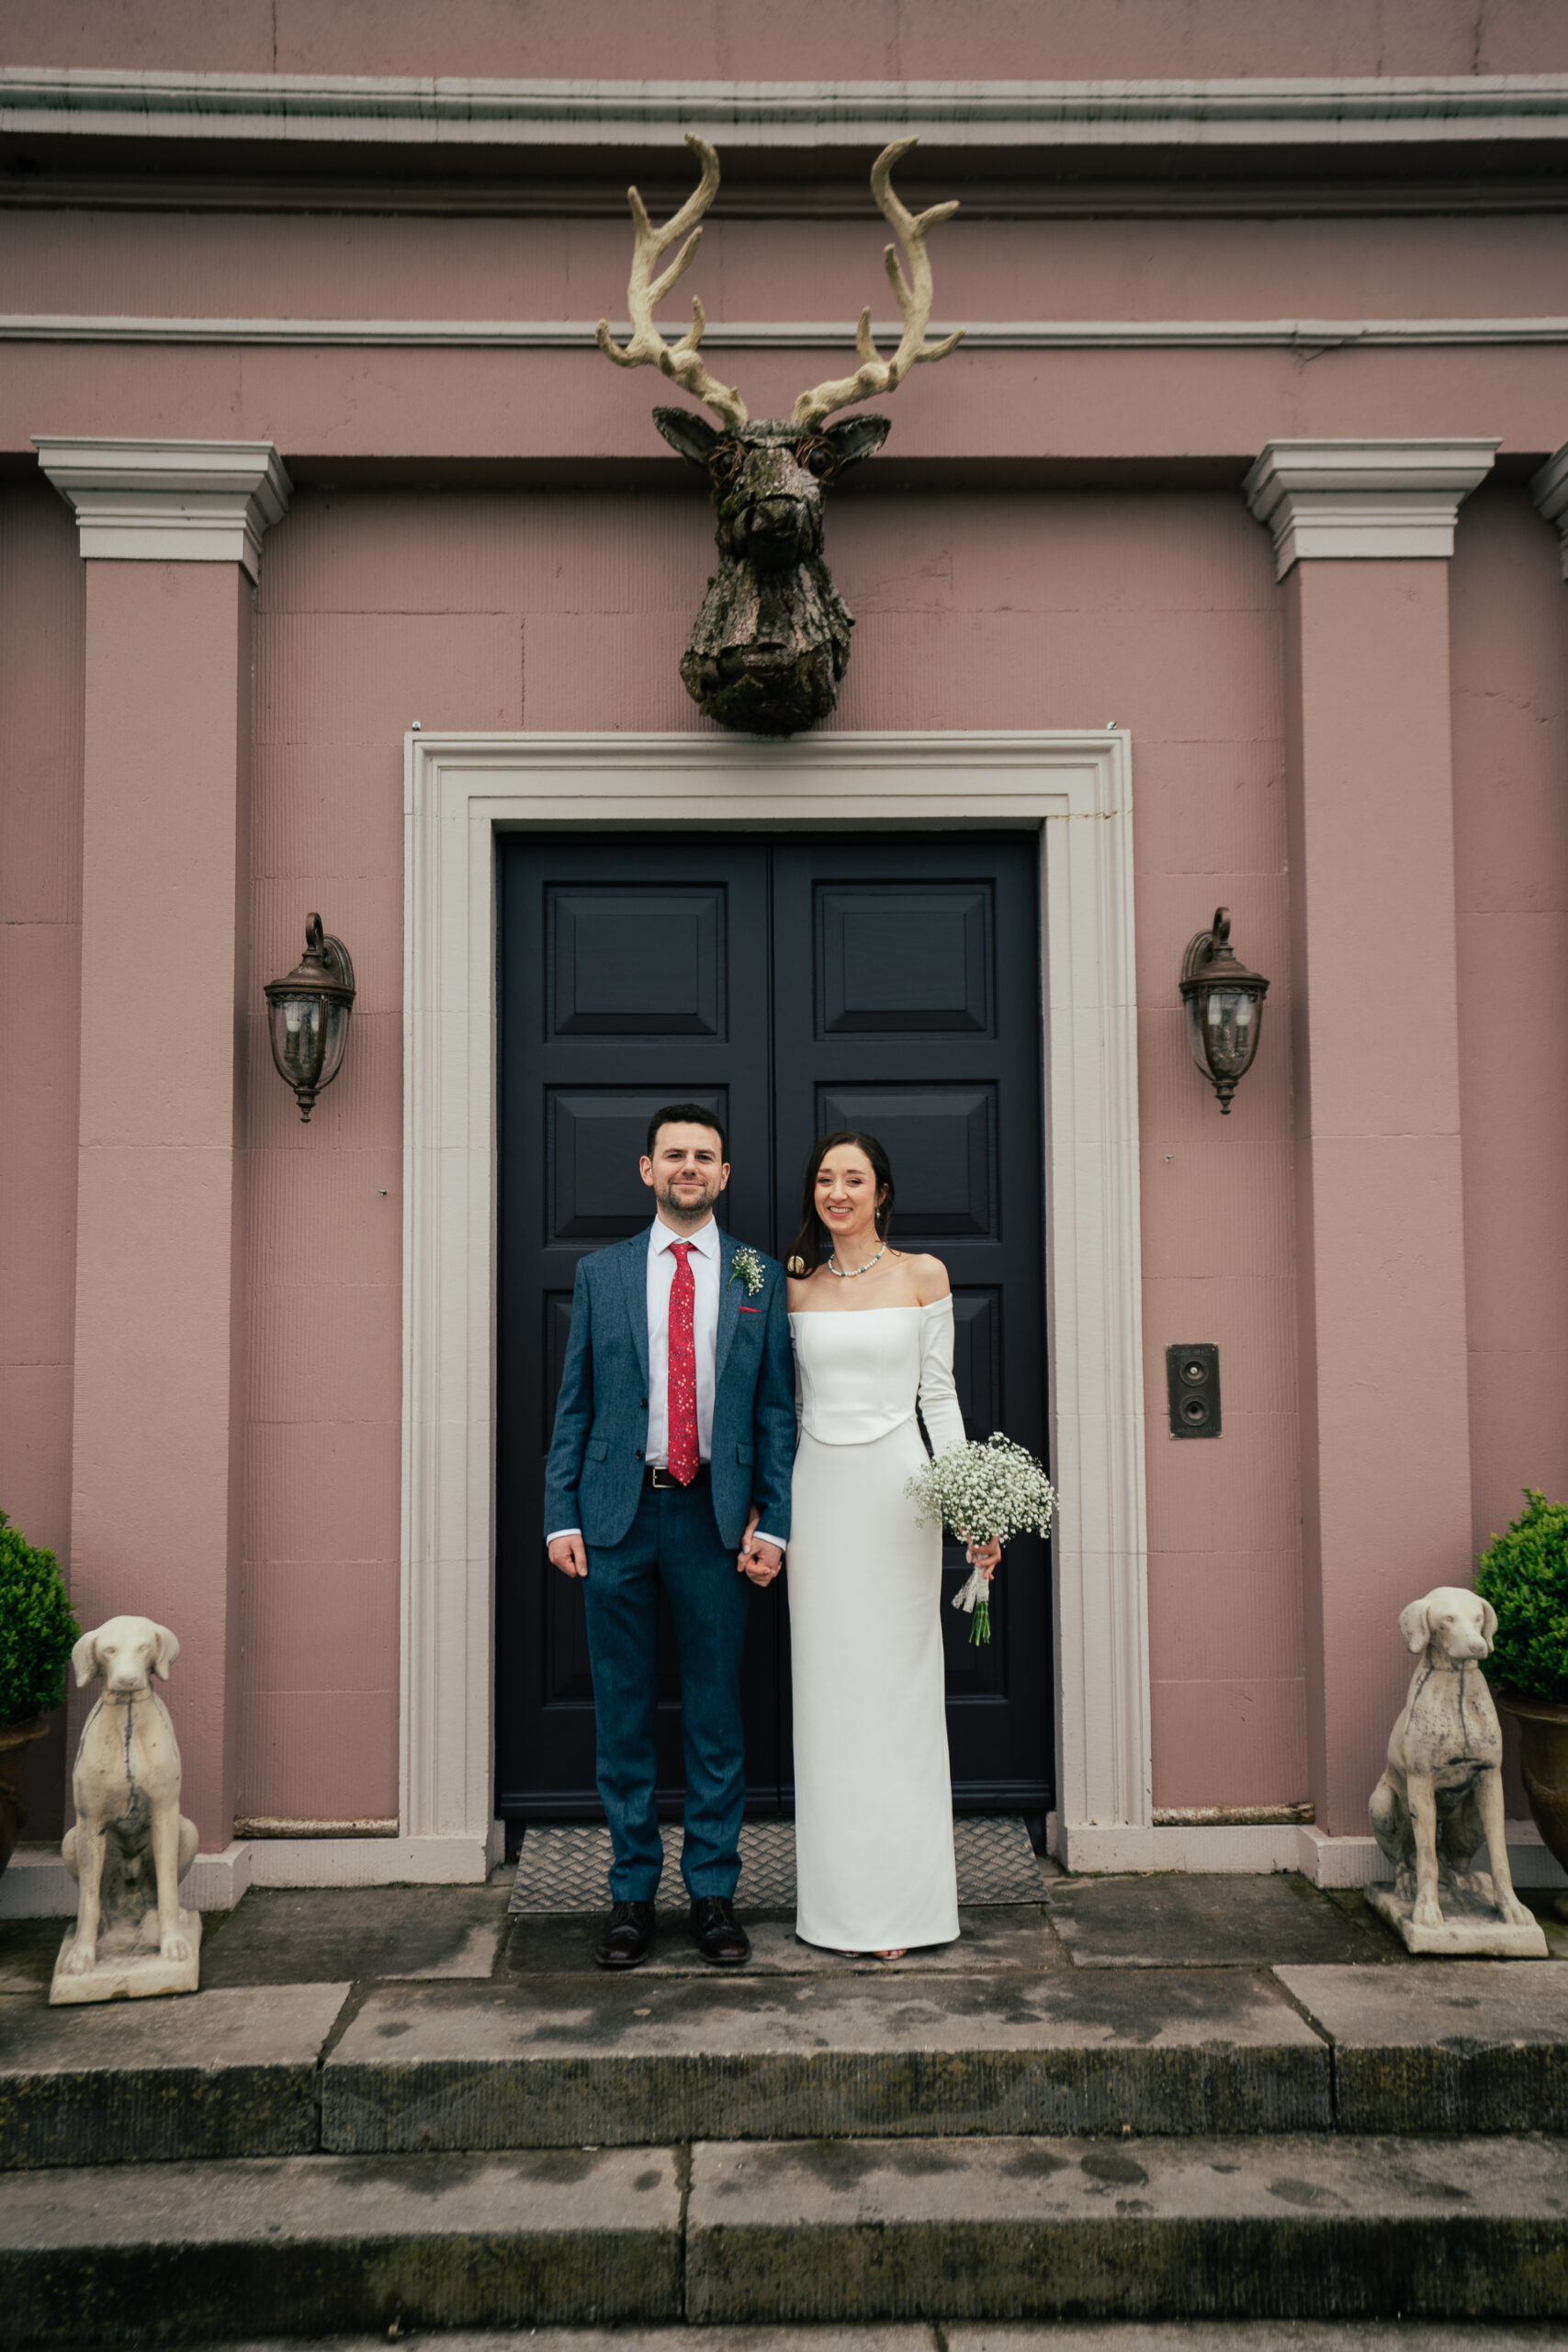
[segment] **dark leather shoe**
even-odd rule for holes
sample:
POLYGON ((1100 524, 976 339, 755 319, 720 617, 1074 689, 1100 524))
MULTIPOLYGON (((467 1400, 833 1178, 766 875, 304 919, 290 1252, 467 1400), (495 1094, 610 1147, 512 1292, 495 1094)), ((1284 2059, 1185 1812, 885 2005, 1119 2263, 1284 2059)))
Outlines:
POLYGON ((641 1963, 652 1949, 655 1934, 655 1905, 650 1902, 617 1902, 613 1905, 592 1951, 594 1959, 601 1967, 608 1969, 627 1969, 641 1963))
POLYGON ((739 1965, 750 1958, 751 1948, 747 1933, 736 1917, 730 1899, 715 1896, 698 1896, 692 1900, 690 1917, 693 1936, 700 1953, 706 1960, 721 1965, 739 1965))

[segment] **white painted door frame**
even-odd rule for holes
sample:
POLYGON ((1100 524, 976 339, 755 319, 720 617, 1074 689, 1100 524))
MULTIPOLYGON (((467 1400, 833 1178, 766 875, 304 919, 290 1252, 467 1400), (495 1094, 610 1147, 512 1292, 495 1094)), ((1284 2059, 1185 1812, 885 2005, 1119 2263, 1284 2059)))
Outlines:
POLYGON ((1064 1498, 1055 1538, 1058 1814, 1064 1824, 1146 1829, 1151 1818, 1130 759, 1124 734, 839 734, 782 741, 694 735, 412 735, 407 739, 405 815, 404 1387, 400 1838, 362 1845, 358 1860, 389 1877, 477 1878, 491 1852, 496 1159, 495 833, 533 826, 561 829, 1037 829, 1042 841, 1047 1313, 1053 1473, 1064 1498))

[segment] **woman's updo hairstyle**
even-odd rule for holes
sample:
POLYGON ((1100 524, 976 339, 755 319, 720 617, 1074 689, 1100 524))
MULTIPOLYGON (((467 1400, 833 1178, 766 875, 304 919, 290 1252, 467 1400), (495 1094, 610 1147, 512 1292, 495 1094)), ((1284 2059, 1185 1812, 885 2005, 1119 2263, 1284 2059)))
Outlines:
POLYGON ((831 1132, 818 1142, 807 1162, 805 1178, 801 1227, 786 1260, 787 1272, 797 1277, 812 1274, 831 1253, 831 1242, 823 1250, 824 1232, 815 1210, 815 1185, 822 1162, 829 1152, 840 1147, 854 1147, 862 1152, 872 1167, 878 1196, 874 1216, 878 1242, 886 1240, 895 1200, 894 1178, 887 1154, 877 1137, 863 1131, 845 1129, 831 1132))

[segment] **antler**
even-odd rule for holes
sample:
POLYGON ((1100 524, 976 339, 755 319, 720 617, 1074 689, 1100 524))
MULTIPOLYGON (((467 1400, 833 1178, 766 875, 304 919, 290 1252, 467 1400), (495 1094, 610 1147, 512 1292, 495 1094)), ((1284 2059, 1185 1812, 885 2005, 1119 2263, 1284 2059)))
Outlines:
POLYGON ((895 390, 912 365, 942 359, 954 349, 965 332, 962 328, 932 345, 924 343, 932 304, 932 277, 925 245, 929 230, 949 220, 959 208, 955 200, 934 206, 917 218, 911 214, 891 188, 892 170, 919 141, 912 137, 887 145, 872 167, 871 185, 879 209, 902 241, 909 264, 910 277, 907 279, 892 243, 885 248, 885 266, 904 322, 903 334, 892 360, 882 361, 872 335, 870 307, 862 311, 856 333, 856 351, 862 364, 852 377, 823 383, 799 395, 792 411, 795 423, 808 427, 819 424, 830 413, 873 396, 895 390))
POLYGON ((700 187, 662 229, 655 229, 636 187, 627 190, 634 224, 634 254, 628 287, 628 314, 633 333, 624 351, 614 343, 606 320, 599 322, 595 335, 600 349, 619 366, 629 368, 650 364, 715 411, 731 429, 738 430, 748 423, 748 411, 737 390, 719 383, 708 374, 698 349, 705 325, 703 305, 694 297, 692 323, 677 345, 668 345, 654 323, 655 310, 689 266, 702 237, 699 223, 709 209, 719 185, 719 164, 715 150, 694 133, 686 133, 685 142, 702 164, 700 187), (668 269, 650 284, 650 272, 665 252, 683 236, 687 240, 668 269))

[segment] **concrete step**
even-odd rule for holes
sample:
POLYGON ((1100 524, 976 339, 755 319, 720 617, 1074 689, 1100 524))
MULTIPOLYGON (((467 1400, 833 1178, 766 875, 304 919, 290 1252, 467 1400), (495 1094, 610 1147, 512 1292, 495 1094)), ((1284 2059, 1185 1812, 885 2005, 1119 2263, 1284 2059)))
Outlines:
POLYGON ((50 2009, 39 1996, 0 2000, 0 2173, 31 2166, 308 2153, 320 2145, 320 2065, 351 1989, 346 1983, 205 1991, 192 1996, 50 2009))
POLYGON ((1559 2143, 1540 2135, 1427 2141, 1293 2134, 1090 2142, 1053 2138, 697 2143, 687 2161, 677 2149, 544 2151, 499 2156, 311 2157, 32 2172, 13 2177, 0 2204, 0 2339, 16 2347, 167 2345, 338 2333, 673 2322, 718 2326, 1010 2320, 1557 2320, 1568 2315, 1568 2188, 1559 2143))
POLYGON ((1568 2181, 1560 2143, 1546 2136, 1430 2141, 1291 2134, 1278 2138, 1128 2140, 1111 2145, 1047 2139, 701 2144, 694 2152, 686 2220, 686 2317, 712 2323, 894 2319, 1337 2319, 1412 2316, 1486 2321, 1568 2316, 1568 2181))
POLYGON ((44 2170, 13 2176, 0 2199, 0 2342, 9 2346, 188 2344, 266 2334, 288 2336, 399 2329, 671 2318, 681 2314, 682 2168, 671 2149, 609 2152, 545 2151, 483 2158, 453 2155, 386 2161, 311 2157, 44 2170))
POLYGON ((604 1976, 225 1989, 175 2000, 51 2012, 35 1997, 0 2002, 0 2170, 134 2160, 309 2154, 375 2154, 686 2143, 697 2139, 1029 2133, 1568 2131, 1568 1964, 1461 1962, 1420 1967, 1005 1972, 981 1976, 604 1976))
POLYGON ((886 1980, 848 1976, 807 1985, 754 1979, 534 1979, 523 1994, 491 1986, 397 1985, 374 1989, 322 2069, 322 2146, 338 2153, 363 2153, 726 2138, 892 2134, 1298 2130, 1332 2127, 1330 2051, 1279 1989, 1248 1972, 1187 1972, 1157 1976, 886 1980))
MULTIPOLYGON (((1535 2325, 1489 2327, 1480 2335, 1472 2323, 1380 2322, 1089 2323, 999 2322, 946 2324, 890 2323, 727 2326, 717 2338, 710 2328, 669 2324, 613 2329, 543 2327, 514 2331, 451 2332, 442 2336, 439 2352, 1547 2352, 1547 2340, 1535 2325)), ((313 2352, 386 2352, 386 2338, 336 2338, 313 2347, 313 2352)), ((277 2339, 234 2347, 234 2352, 275 2352, 277 2339)))

